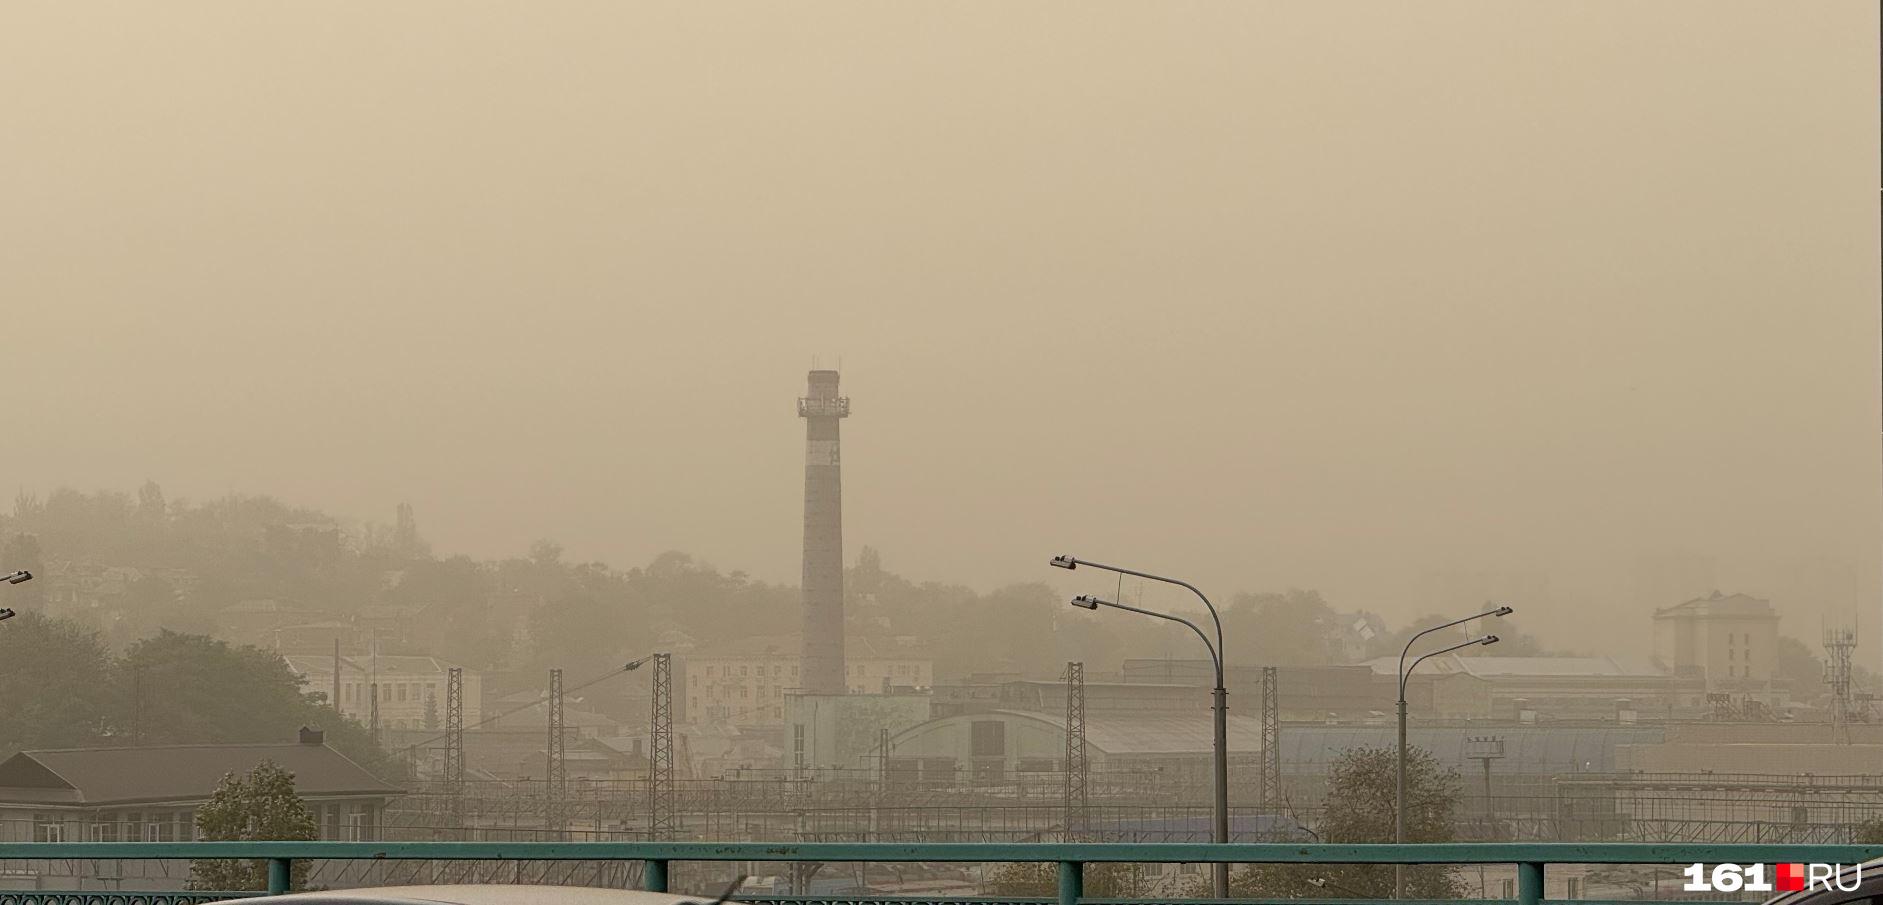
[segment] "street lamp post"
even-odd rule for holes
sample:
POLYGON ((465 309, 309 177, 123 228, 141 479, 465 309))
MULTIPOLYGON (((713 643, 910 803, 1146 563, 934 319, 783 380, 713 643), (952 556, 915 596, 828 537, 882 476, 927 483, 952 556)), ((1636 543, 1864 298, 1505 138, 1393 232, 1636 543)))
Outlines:
MULTIPOLYGON (((1185 624, 1200 637, 1210 652, 1215 674, 1213 693, 1214 736, 1213 741, 1214 793, 1214 823, 1212 837, 1215 843, 1228 843, 1229 837, 1228 801, 1227 703, 1222 626, 1217 610, 1199 589, 1185 581, 1130 569, 1083 560, 1067 555, 1058 555, 1049 562, 1052 566, 1071 570, 1081 565, 1183 587, 1201 600, 1211 616, 1215 633, 1215 643, 1194 623, 1176 616, 1138 608, 1089 596, 1081 596, 1072 601, 1075 605, 1094 610, 1101 605, 1185 624)), ((1229 893, 1229 863, 1213 863, 1213 888, 1216 898, 1227 898, 1229 893)))
MULTIPOLYGON (((34 577, 30 571, 24 570, 18 570, 0 576, 0 580, 8 584, 16 585, 30 580, 34 577)), ((15 611, 9 608, 0 608, 0 622, 11 618, 16 615, 15 611)))
MULTIPOLYGON (((1395 813, 1395 843, 1405 842, 1406 811, 1407 747, 1407 712, 1406 689, 1409 676, 1419 663, 1428 658, 1475 645, 1490 645, 1500 640, 1494 635, 1487 635, 1421 655, 1408 667, 1405 661, 1415 643, 1425 635, 1481 618, 1507 615, 1514 611, 1510 606, 1501 606, 1494 609, 1428 628, 1413 635, 1402 650, 1397 673, 1398 693, 1396 702, 1397 716, 1396 794, 1395 813)), ((1395 865, 1394 898, 1404 898, 1404 865, 1395 865)))

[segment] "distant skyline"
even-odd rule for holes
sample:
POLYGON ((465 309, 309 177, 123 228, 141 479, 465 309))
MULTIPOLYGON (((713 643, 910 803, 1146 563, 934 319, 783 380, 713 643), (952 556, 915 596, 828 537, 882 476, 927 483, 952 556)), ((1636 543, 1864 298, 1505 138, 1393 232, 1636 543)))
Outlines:
POLYGON ((1846 588, 1865 620, 1866 663, 1883 651, 1883 486, 1879 485, 1877 8, 1872 4, 1677 2, 1504 6, 1438 0, 1404 7, 1326 3, 756 7, 725 4, 206 4, 112 8, 25 1, 0 12, 0 76, 14 86, 0 165, 5 480, 32 491, 163 486, 173 500, 244 491, 387 523, 404 500, 439 554, 517 555, 538 537, 625 569, 672 548, 775 582, 797 582, 804 437, 792 404, 814 359, 843 364, 846 552, 875 546, 894 572, 985 587, 1024 580, 1099 591, 1096 576, 1051 574, 1044 561, 1060 551, 1189 576, 1215 594, 1303 587, 1400 622, 1486 581, 1431 576, 1496 574, 1539 595, 1519 623, 1568 646, 1637 645, 1636 560, 1687 553, 1713 558, 1719 588, 1772 596, 1805 641, 1846 588))

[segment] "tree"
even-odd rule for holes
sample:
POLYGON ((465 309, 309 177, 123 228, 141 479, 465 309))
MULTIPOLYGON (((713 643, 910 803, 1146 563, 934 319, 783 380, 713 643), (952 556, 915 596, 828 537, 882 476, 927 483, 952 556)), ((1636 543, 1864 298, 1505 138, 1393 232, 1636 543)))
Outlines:
MULTIPOLYGON (((1320 840, 1331 843, 1381 843, 1393 840, 1396 803, 1396 749, 1359 747, 1347 750, 1332 765, 1320 834, 1320 840)), ((1232 877, 1232 892, 1241 896, 1268 898, 1324 898, 1328 897, 1389 898, 1393 890, 1394 865, 1255 864, 1232 877)), ((1441 766, 1429 752, 1418 748, 1408 749, 1406 842, 1448 842, 1453 840, 1453 815, 1462 787, 1458 772, 1441 766)), ((1431 865, 1405 868, 1406 895, 1415 899, 1461 898, 1465 890, 1454 867, 1431 865)))
MULTIPOLYGON (((1453 652, 1461 656, 1549 656, 1561 653, 1549 649, 1535 636, 1518 629, 1509 616, 1495 619, 1477 620, 1427 636, 1414 651, 1414 655, 1487 634, 1496 634, 1500 640, 1495 646, 1472 646, 1453 652)), ((1429 614, 1418 618, 1397 631, 1377 636, 1367 643, 1368 657, 1399 656, 1410 639, 1419 632, 1450 622, 1466 614, 1452 615, 1429 614)))
POLYGON ((440 721, 437 698, 434 687, 428 685, 425 692, 423 718, 423 727, 428 730, 437 730, 440 726, 440 721))
MULTIPOLYGON (((265 759, 246 775, 226 774, 209 800, 197 810, 196 821, 199 839, 211 841, 300 841, 317 839, 318 822, 295 789, 293 774, 265 759)), ((201 890, 258 890, 267 888, 267 862, 262 859, 245 860, 192 860, 189 888, 201 890)), ((307 860, 296 860, 291 878, 291 889, 305 886, 307 860)))
MULTIPOLYGON (((1004 898, 1054 897, 1057 893, 1057 865, 1052 863, 1016 862, 1000 865, 989 878, 991 893, 1004 898)), ((1139 898, 1149 894, 1149 882, 1137 864, 1101 862, 1086 865, 1084 872, 1084 892, 1086 896, 1096 898, 1139 898)))
POLYGON ((1883 817, 1873 817, 1853 827, 1851 843, 1861 845, 1883 845, 1883 817))
POLYGON ((168 519, 168 507, 160 485, 153 480, 147 480, 140 488, 136 513, 139 519, 149 525, 161 527, 168 519))
POLYGON ((1780 681, 1790 682, 1793 699, 1803 701, 1812 701, 1824 692, 1825 663, 1803 642, 1788 636, 1780 635, 1777 640, 1775 671, 1780 681))
POLYGON ((43 557, 39 540, 35 534, 19 533, 8 539, 0 550, 0 571, 8 572, 23 570, 31 572, 41 579, 10 587, 7 603, 20 612, 34 611, 43 607, 45 582, 43 557))
POLYGON ((397 758, 387 758, 358 723, 337 716, 318 694, 301 692, 300 679, 277 653, 250 646, 236 646, 200 635, 186 635, 167 630, 132 645, 116 667, 113 688, 116 731, 143 744, 180 744, 281 742, 293 739, 302 726, 321 726, 330 745, 386 780, 399 778, 402 768, 397 758))
POLYGON ((104 730, 109 706, 110 658, 100 638, 75 623, 28 611, 0 626, 0 685, 10 692, 0 697, 0 751, 81 746, 96 743, 104 730))
POLYGON ((1239 646, 1231 650, 1238 661, 1278 665, 1317 665, 1349 662, 1359 640, 1351 627, 1356 617, 1339 613, 1323 599, 1317 591, 1294 589, 1284 593, 1237 594, 1223 610, 1225 635, 1239 646))

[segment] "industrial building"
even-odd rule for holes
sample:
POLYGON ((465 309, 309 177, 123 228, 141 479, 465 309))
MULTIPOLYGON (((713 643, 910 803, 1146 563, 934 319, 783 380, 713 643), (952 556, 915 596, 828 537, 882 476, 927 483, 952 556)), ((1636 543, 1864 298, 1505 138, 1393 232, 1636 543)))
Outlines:
MULTIPOLYGON (((1012 782, 1020 774, 1051 774, 1062 770, 1068 728, 1063 714, 1015 710, 992 710, 937 718, 893 734, 889 770, 902 779, 926 785, 974 784, 981 787, 1012 782)), ((1206 709, 1193 713, 1087 713, 1084 724, 1087 753, 1094 771, 1159 773, 1171 780, 1209 784, 1214 725, 1206 709)), ((1229 749, 1233 760, 1252 765, 1261 750, 1260 720, 1233 715, 1228 718, 1229 749)))

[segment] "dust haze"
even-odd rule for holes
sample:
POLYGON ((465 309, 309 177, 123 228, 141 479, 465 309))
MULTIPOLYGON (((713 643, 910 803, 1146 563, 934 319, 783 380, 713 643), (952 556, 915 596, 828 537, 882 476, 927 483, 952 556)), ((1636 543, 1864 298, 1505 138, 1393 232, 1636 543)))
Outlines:
MULTIPOLYGON (((573 560, 636 568, 671 550, 781 586, 799 580, 804 429, 791 408, 810 367, 840 368, 855 412, 844 424, 844 533, 850 562, 867 545, 894 574, 982 590, 1044 580, 1063 593, 1119 591, 1109 579, 1045 568, 1062 551, 1187 577, 1217 596, 1313 589, 1338 610, 1375 612, 1391 625, 1496 599, 1520 606, 1520 624, 1556 650, 1645 654, 1647 611, 1716 588, 1773 600, 1787 633, 1816 643, 1821 620, 1856 620, 1875 638, 1879 580, 1876 9, 1860 4, 1629 2, 1539 6, 1427 1, 1405 6, 1339 3, 926 5, 10 3, 0 14, 0 297, 6 301, 4 476, 28 495, 161 485, 172 501, 264 494, 362 526, 408 502, 438 556, 513 557, 550 538, 573 560)), ((1125 584, 1127 597, 1185 608, 1185 597, 1125 584)))

